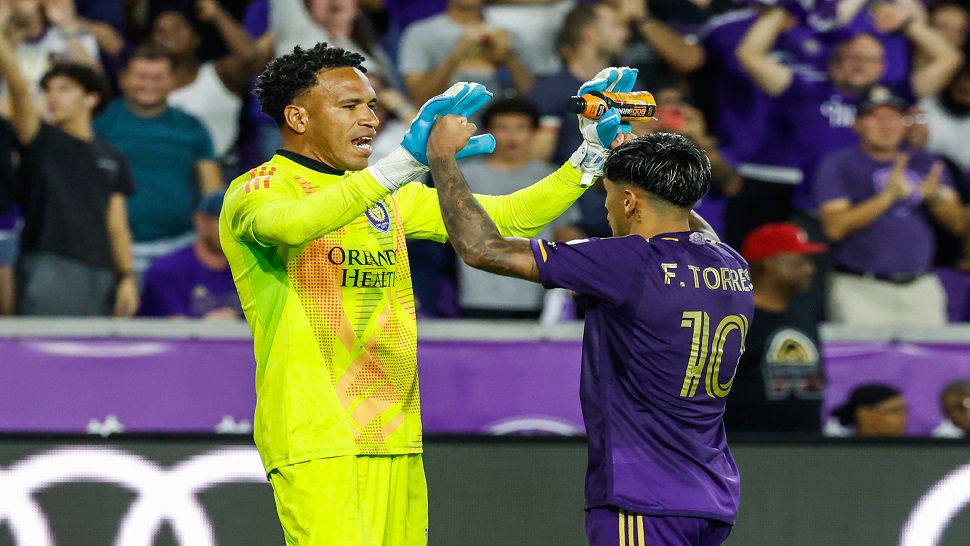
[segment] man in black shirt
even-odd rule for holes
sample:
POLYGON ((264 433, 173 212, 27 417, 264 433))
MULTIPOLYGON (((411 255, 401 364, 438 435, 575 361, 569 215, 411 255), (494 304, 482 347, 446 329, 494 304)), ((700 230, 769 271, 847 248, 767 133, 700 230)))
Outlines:
POLYGON ((9 88, 12 127, 21 147, 20 179, 13 189, 14 198, 20 205, 25 221, 17 267, 17 313, 27 315, 102 315, 131 316, 138 307, 138 290, 132 273, 131 238, 127 220, 126 200, 135 188, 121 153, 94 137, 91 118, 107 97, 107 87, 100 75, 89 66, 68 63, 55 65, 41 80, 49 122, 44 122, 35 107, 30 86, 21 73, 14 52, 14 45, 5 37, 0 37, 0 73, 9 88))
POLYGON ((751 232, 743 243, 742 254, 749 261, 754 289, 755 312, 734 380, 724 419, 728 431, 763 431, 818 432, 821 427, 821 393, 824 382, 821 368, 817 321, 809 314, 790 312, 791 300, 810 287, 814 266, 808 255, 825 251, 825 245, 809 242, 805 232, 790 222, 763 225, 751 232))

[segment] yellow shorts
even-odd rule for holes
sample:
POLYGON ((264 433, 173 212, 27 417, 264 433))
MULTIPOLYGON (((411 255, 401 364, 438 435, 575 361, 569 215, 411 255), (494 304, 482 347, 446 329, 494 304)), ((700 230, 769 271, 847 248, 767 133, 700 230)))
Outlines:
POLYGON ((318 459, 274 469, 269 475, 287 546, 427 546, 428 512, 427 488, 421 454, 389 456, 346 456, 318 459))

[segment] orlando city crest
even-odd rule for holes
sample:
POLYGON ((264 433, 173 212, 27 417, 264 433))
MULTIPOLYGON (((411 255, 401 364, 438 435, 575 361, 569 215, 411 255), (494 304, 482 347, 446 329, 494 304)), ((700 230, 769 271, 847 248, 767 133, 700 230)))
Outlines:
POLYGON ((365 215, 369 223, 378 230, 385 233, 389 232, 390 226, 390 219, 388 211, 383 202, 379 202, 365 212, 365 215))

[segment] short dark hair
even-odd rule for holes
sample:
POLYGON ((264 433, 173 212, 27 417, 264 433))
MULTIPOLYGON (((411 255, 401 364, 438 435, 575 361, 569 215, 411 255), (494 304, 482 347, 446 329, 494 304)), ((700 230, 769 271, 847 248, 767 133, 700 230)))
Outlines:
POLYGON ((262 112, 268 114, 281 128, 284 123, 283 111, 297 97, 313 87, 316 83, 317 74, 320 70, 344 67, 350 67, 366 72, 362 64, 365 59, 359 54, 347 51, 338 47, 331 47, 321 42, 308 49, 304 49, 298 46, 288 54, 275 58, 257 78, 257 85, 254 92, 259 101, 262 112))
POLYGON ((41 88, 47 91, 50 81, 56 77, 64 77, 70 79, 83 88, 86 93, 98 95, 98 101, 92 113, 99 114, 107 103, 110 96, 110 87, 104 77, 93 68, 84 64, 69 62, 60 62, 53 65, 42 77, 40 82, 41 88))
POLYGON ((864 384, 854 389, 850 394, 848 400, 842 405, 832 411, 832 415, 838 419, 842 426, 852 426, 856 424, 856 410, 861 407, 870 407, 881 403, 891 398, 903 395, 900 391, 891 386, 883 384, 864 384))
POLYGON ((557 34, 555 43, 558 54, 562 55, 564 48, 571 48, 576 46, 582 39, 582 31, 587 27, 595 23, 598 14, 594 5, 577 5, 567 13, 557 34))
POLYGON ((537 106, 531 101, 524 98, 517 97, 513 98, 502 98, 494 101, 489 106, 482 114, 481 122, 483 128, 488 129, 491 125, 492 121, 496 116, 513 114, 525 116, 529 118, 530 126, 534 129, 538 128, 539 124, 539 111, 537 106))
POLYGON ((709 159, 703 151, 687 138, 677 134, 659 132, 645 135, 623 144, 612 151, 605 165, 605 174, 613 182, 630 184, 646 191, 660 199, 681 208, 690 208, 707 193, 710 186, 711 168, 709 159))
POLYGON ((137 47, 127 58, 126 67, 130 67, 133 62, 137 60, 158 61, 160 60, 168 62, 171 67, 174 67, 174 62, 171 56, 163 49, 155 45, 149 44, 137 47))

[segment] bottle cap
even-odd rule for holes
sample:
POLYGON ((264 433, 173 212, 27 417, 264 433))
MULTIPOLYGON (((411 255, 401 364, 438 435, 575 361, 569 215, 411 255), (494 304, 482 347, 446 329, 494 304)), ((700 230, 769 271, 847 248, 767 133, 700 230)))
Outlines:
POLYGON ((586 101, 583 97, 579 96, 573 96, 568 98, 566 106, 568 111, 577 114, 582 114, 586 107, 586 101))

